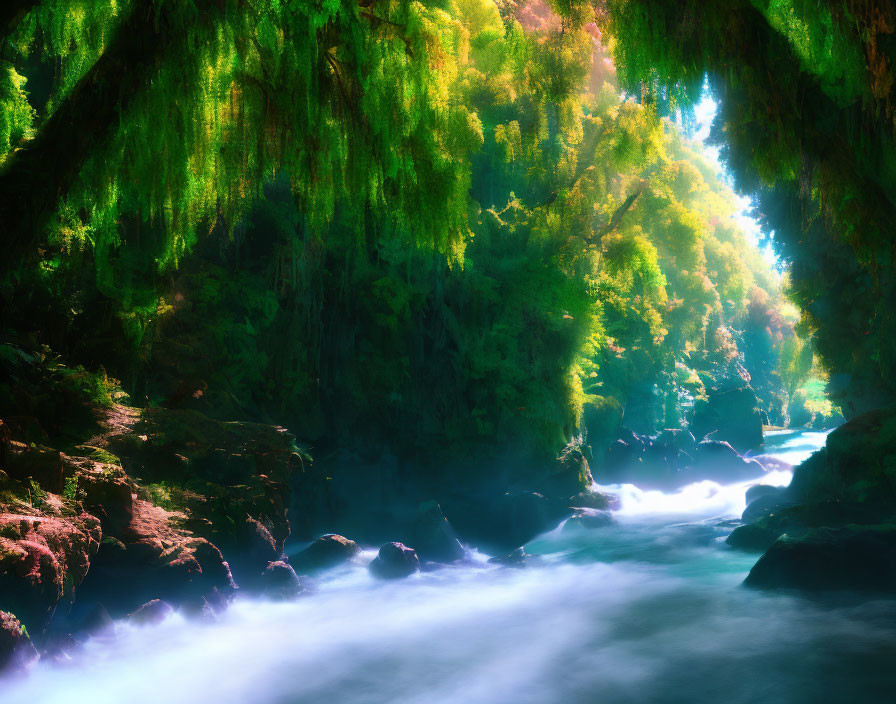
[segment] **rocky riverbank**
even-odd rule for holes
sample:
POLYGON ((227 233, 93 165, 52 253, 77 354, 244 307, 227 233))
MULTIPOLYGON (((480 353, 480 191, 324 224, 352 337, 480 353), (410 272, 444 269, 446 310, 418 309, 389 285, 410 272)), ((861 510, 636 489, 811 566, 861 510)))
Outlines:
POLYGON ((584 489, 592 483, 588 462, 580 448, 571 447, 539 474, 538 485, 482 494, 459 486, 449 494, 419 482, 385 480, 380 474, 366 474, 363 461, 313 464, 310 456, 284 428, 257 423, 220 421, 192 409, 159 406, 139 409, 125 405, 113 384, 81 369, 72 369, 39 354, 6 345, 7 382, 0 386, 0 606, 3 615, 0 667, 23 667, 38 652, 61 656, 114 619, 152 620, 174 608, 199 617, 214 617, 238 590, 291 598, 304 590, 299 574, 312 574, 353 556, 359 549, 354 541, 331 533, 347 527, 350 536, 367 544, 385 543, 372 571, 387 579, 466 559, 466 545, 488 545, 508 553, 580 508, 610 509, 609 497, 584 489), (290 562, 285 553, 289 539, 313 543, 290 562))
POLYGON ((792 483, 786 488, 755 491, 744 515, 745 524, 734 531, 728 539, 729 545, 739 549, 764 553, 747 577, 746 584, 762 588, 786 588, 813 591, 850 590, 894 592, 896 585, 896 458, 892 452, 896 435, 896 407, 864 413, 831 432, 824 447, 795 469, 792 483))

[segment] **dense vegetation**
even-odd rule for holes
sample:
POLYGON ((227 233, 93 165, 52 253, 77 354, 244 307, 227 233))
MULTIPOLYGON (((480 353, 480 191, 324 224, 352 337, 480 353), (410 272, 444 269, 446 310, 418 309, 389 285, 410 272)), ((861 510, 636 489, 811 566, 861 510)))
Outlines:
POLYGON ((354 558, 363 544, 387 543, 371 566, 378 576, 410 575, 424 563, 465 560, 463 541, 514 567, 526 561, 518 547, 571 515, 574 526, 607 526, 614 501, 590 480, 629 480, 664 489, 703 479, 752 481, 769 466, 739 454, 761 445, 763 425, 824 427, 853 416, 785 489, 762 487, 731 544, 761 551, 781 541, 814 551, 811 531, 852 526, 836 539, 840 556, 872 555, 851 546, 895 531, 854 531, 855 524, 892 524, 889 438, 893 437, 893 349, 894 99, 896 12, 883 3, 823 0, 635 0, 516 2, 508 0, 10 0, 0 8, 0 590, 0 635, 79 631, 70 610, 94 601, 121 616, 161 598, 197 612, 222 607, 239 586, 291 597, 303 588, 286 555, 286 539, 317 540, 295 563, 299 570, 354 558), (731 180, 711 150, 689 137, 694 104, 708 93, 720 102, 713 133, 731 180), (758 219, 784 265, 780 272, 746 230, 736 189, 755 198, 758 219))
POLYGON ((44 2, 19 17, 4 44, 3 144, 8 256, 5 295, 19 330, 41 329, 42 340, 81 363, 116 374, 138 404, 191 404, 219 417, 277 420, 320 447, 378 448, 426 463, 487 454, 544 462, 587 427, 596 443, 610 441, 622 422, 644 433, 683 424, 694 401, 710 390, 751 382, 771 423, 786 424, 788 403, 810 373, 812 350, 794 331, 795 314, 782 297, 783 280, 748 242, 733 217, 738 206, 713 163, 653 106, 626 99, 591 66, 601 50, 590 5, 514 7, 481 0, 461 0, 438 7, 406 2, 369 5, 254 2, 194 8, 188 4, 44 2), (125 77, 110 72, 133 62, 125 77), (114 103, 114 116, 97 107, 114 103))
POLYGON ((699 94, 706 78, 721 101, 717 137, 725 146, 726 158, 742 189, 758 194, 759 209, 768 229, 775 231, 778 250, 790 265, 794 298, 803 310, 805 328, 815 331, 817 348, 831 370, 832 392, 850 414, 891 402, 894 392, 891 355, 894 348, 892 227, 894 210, 893 147, 894 70, 892 57, 895 11, 890 3, 786 0, 764 1, 728 0, 707 6, 695 2, 669 3, 658 0, 609 0, 600 21, 614 39, 614 51, 624 84, 650 102, 688 104, 699 94))

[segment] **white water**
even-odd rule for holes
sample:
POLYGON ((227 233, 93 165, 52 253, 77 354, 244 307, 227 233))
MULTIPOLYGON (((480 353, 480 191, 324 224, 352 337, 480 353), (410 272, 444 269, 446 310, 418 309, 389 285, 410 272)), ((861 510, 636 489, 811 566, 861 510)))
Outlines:
MULTIPOLYGON (((745 703, 891 702, 896 700, 896 607, 890 601, 841 606, 749 591, 739 585, 756 557, 728 550, 722 541, 732 526, 723 519, 743 508, 743 489, 702 483, 670 495, 622 487, 623 506, 617 527, 579 532, 556 530, 526 547, 541 560, 524 570, 502 569, 483 563, 417 575, 405 581, 385 583, 370 578, 365 567, 373 552, 319 580, 316 593, 290 604, 239 601, 216 623, 195 623, 174 615, 158 627, 118 626, 114 641, 92 641, 67 664, 42 662, 30 675, 0 687, 0 702, 123 704, 188 703, 482 704, 521 703, 745 703)), ((823 435, 803 433, 777 437, 775 455, 792 459, 823 442, 823 435)))

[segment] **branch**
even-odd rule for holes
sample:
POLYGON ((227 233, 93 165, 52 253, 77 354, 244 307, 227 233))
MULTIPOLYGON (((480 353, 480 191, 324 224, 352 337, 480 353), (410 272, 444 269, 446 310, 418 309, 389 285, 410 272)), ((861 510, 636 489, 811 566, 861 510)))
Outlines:
MULTIPOLYGON (((366 10, 362 10, 359 14, 371 21, 371 27, 375 28, 380 22, 388 25, 395 29, 407 31, 405 26, 388 19, 380 17, 366 10)), ((395 32, 399 39, 403 41, 405 45, 407 54, 414 59, 414 53, 409 39, 403 34, 399 32, 395 32)))
POLYGON ((603 227, 598 231, 597 236, 601 237, 615 230, 620 224, 623 218, 646 188, 647 182, 642 180, 634 192, 628 196, 624 202, 615 210, 608 224, 603 227))

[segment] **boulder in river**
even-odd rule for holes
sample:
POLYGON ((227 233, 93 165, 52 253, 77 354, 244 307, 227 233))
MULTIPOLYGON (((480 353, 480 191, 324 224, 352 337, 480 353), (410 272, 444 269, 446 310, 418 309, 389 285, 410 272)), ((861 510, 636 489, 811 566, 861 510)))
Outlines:
POLYGON ((298 596, 304 591, 304 587, 299 577, 290 565, 282 561, 270 562, 262 574, 260 583, 261 591, 272 599, 287 600, 292 599, 298 596))
POLYGON ((460 542, 456 533, 442 512, 440 505, 434 501, 428 501, 420 504, 419 508, 411 529, 412 536, 409 541, 421 558, 440 563, 449 563, 463 560, 466 556, 466 552, 460 542))
POLYGON ((601 510, 618 510, 620 506, 620 500, 617 495, 603 492, 595 491, 590 489, 572 496, 568 501, 569 508, 589 508, 601 510))
POLYGON ((530 557, 521 546, 509 554, 491 557, 488 562, 492 564, 496 564, 512 568, 522 568, 527 566, 530 557))
POLYGON ((383 579, 395 579, 407 577, 416 572, 420 571, 420 563, 417 554, 414 550, 399 542, 390 542, 381 547, 377 556, 370 564, 370 571, 376 576, 383 579))
POLYGON ((723 483, 731 483, 756 478, 764 474, 765 470, 763 466, 755 460, 744 458, 727 442, 715 440, 705 440, 697 444, 695 451, 694 462, 683 472, 689 482, 707 479, 723 483))
POLYGON ((492 507, 496 542, 502 540, 508 549, 520 546, 552 527, 552 512, 550 503, 542 494, 535 492, 508 492, 498 499, 492 507))
POLYGON ((742 515, 742 520, 747 523, 755 521, 765 516, 771 515, 783 509, 794 505, 794 502, 788 498, 789 495, 785 488, 778 488, 776 492, 763 494, 749 502, 742 515))
POLYGON ((673 429, 665 429, 659 434, 653 442, 653 445, 664 449, 668 455, 673 456, 683 453, 692 457, 696 448, 697 442, 693 434, 689 430, 683 429, 675 428, 673 429))
POLYGON ((763 421, 756 395, 750 386, 746 385, 741 387, 721 390, 709 391, 707 399, 696 401, 690 428, 696 437, 710 436, 714 439, 729 442, 733 447, 742 452, 761 446, 763 442, 763 421))
POLYGON ((39 656, 25 628, 14 615, 0 610, 0 673, 16 670, 24 669, 37 660, 39 656))
POLYGON ((612 525, 614 521, 612 514, 608 511, 586 508, 580 508, 575 510, 574 515, 570 517, 564 525, 564 530, 587 529, 602 528, 612 525))
POLYGON ((896 592, 896 525, 880 525, 868 526, 850 525, 839 528, 823 528, 811 529, 799 536, 783 535, 772 545, 751 570, 745 582, 749 586, 768 589, 795 589, 808 591, 845 590, 896 592))
POLYGON ((504 554, 521 546, 538 535, 555 527, 571 513, 566 497, 561 501, 552 501, 539 492, 519 490, 499 494, 482 495, 475 497, 465 497, 461 500, 449 499, 446 503, 446 513, 451 523, 455 525, 469 543, 491 554, 504 554))
POLYGON ((754 484, 746 490, 745 498, 748 505, 760 498, 767 496, 778 496, 787 491, 786 488, 762 484, 754 484))
POLYGON ((157 625, 170 616, 174 610, 172 606, 168 603, 159 599, 154 599, 141 606, 129 616, 129 621, 134 624, 142 626, 145 625, 157 625))
POLYGON ((772 546, 780 535, 780 531, 771 525, 760 523, 751 523, 737 527, 727 538, 726 542, 730 547, 747 552, 764 552, 772 546))
POLYGON ((291 563, 295 569, 302 573, 328 569, 347 561, 352 558, 360 552, 360 548, 357 543, 343 536, 335 534, 327 534, 317 538, 306 548, 291 559, 291 563))

